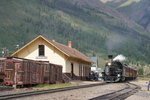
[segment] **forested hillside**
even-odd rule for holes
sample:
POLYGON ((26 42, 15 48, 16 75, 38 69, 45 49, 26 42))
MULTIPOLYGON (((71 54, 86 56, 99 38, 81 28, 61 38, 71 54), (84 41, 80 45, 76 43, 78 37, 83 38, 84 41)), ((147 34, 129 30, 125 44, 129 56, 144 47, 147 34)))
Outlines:
POLYGON ((150 32, 150 0, 110 0, 112 1, 105 0, 101 0, 101 1, 110 6, 114 8, 120 12, 125 14, 127 16, 135 21, 146 29, 150 32))
POLYGON ((133 21, 128 19, 118 12, 106 6, 98 0, 1 0, 0 5, 0 49, 4 48, 4 47, 8 48, 10 53, 14 52, 16 44, 22 46, 34 38, 39 35, 43 35, 49 39, 54 39, 59 42, 65 44, 70 40, 73 41, 73 47, 79 50, 89 56, 97 54, 100 58, 100 64, 105 63, 104 60, 106 60, 108 54, 114 54, 112 55, 122 54, 128 57, 130 62, 135 63, 142 63, 146 64, 150 63, 149 59, 150 55, 149 51, 150 49, 150 36, 148 32, 143 29, 133 21))

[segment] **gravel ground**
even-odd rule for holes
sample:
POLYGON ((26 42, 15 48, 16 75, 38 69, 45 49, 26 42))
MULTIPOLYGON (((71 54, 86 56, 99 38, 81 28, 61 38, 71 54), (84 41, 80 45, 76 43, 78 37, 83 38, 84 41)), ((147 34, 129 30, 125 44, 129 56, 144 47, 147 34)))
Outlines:
MULTIPOLYGON (((105 94, 122 89, 123 88, 127 86, 123 83, 114 83, 112 84, 103 85, 99 86, 86 88, 73 90, 61 92, 54 93, 48 94, 39 95, 35 96, 31 96, 17 99, 12 99, 15 100, 87 100, 101 95, 105 94)), ((147 91, 147 83, 150 79, 148 80, 143 80, 139 79, 141 80, 132 81, 131 83, 138 85, 141 87, 141 90, 133 95, 127 98, 126 100, 150 100, 150 91, 147 91)), ((18 89, 11 91, 0 92, 0 96, 1 94, 5 94, 18 93, 28 91, 33 91, 36 89, 28 88, 30 89, 26 88, 22 88, 24 89, 18 89)), ((71 82, 72 84, 85 85, 90 84, 101 83, 100 81, 73 81, 71 82)))
MULTIPOLYGON (((109 93, 114 91, 119 90, 126 87, 126 85, 122 83, 113 83, 115 84, 110 84, 98 86, 86 88, 79 89, 67 91, 54 93, 48 94, 39 95, 35 96, 25 97, 26 98, 12 99, 15 100, 87 100, 101 95, 109 93)), ((81 85, 89 84, 94 83, 96 82, 78 82, 81 85)), ((76 83, 76 82, 72 82, 75 83, 76 83)))
POLYGON ((147 91, 147 84, 148 80, 137 80, 130 83, 133 83, 140 86, 141 88, 141 90, 133 95, 127 98, 126 100, 150 100, 150 91, 147 91))
MULTIPOLYGON (((32 88, 20 88, 8 91, 0 91, 0 95, 11 94, 17 93, 30 92, 38 90, 43 90, 43 88, 34 88, 30 87, 32 88)), ((102 84, 102 81, 71 81, 70 83, 75 85, 79 84, 77 85, 84 85, 93 84, 100 83, 101 82, 102 84)))
POLYGON ((0 91, 0 95, 10 94, 19 93, 28 92, 37 90, 39 89, 27 88, 23 88, 21 89, 16 89, 8 91, 0 91))

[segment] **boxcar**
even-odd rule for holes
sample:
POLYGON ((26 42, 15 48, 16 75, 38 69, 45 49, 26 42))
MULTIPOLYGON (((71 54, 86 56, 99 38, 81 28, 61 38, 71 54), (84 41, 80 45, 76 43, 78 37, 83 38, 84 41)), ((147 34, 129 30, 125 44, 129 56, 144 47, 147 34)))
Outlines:
POLYGON ((41 84, 48 83, 46 84, 53 83, 62 82, 62 66, 49 63, 50 62, 36 61, 27 59, 17 58, 1 58, 0 61, 0 82, 4 84, 5 85, 22 85, 37 84, 41 84))

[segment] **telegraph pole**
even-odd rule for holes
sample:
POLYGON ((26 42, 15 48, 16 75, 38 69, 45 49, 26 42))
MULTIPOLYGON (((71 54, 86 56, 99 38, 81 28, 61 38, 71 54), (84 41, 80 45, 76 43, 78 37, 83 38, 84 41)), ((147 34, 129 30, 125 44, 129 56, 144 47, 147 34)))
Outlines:
POLYGON ((9 50, 6 48, 2 48, 2 57, 8 57, 9 55, 9 50))

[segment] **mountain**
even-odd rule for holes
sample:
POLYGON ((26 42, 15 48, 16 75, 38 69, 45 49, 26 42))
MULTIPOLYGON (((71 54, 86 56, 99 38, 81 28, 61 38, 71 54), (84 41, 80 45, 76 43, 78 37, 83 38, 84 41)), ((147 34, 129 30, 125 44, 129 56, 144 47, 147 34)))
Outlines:
POLYGON ((10 53, 14 52, 16 45, 22 46, 37 36, 42 35, 49 39, 54 39, 61 43, 67 44, 67 41, 71 40, 73 43, 73 47, 79 50, 89 56, 98 55, 100 59, 100 65, 104 64, 108 54, 112 54, 116 55, 118 54, 122 54, 128 58, 129 62, 135 63, 140 63, 149 64, 150 52, 149 54, 150 46, 150 34, 146 31, 139 25, 114 9, 111 8, 105 5, 99 0, 1 0, 0 5, 0 49, 4 48, 4 47, 8 48, 10 53))
POLYGON ((120 12, 124 14, 130 18, 131 19, 135 21, 146 29, 150 32, 150 0, 110 0, 112 1, 104 0, 100 0, 104 3, 114 8, 120 12))

